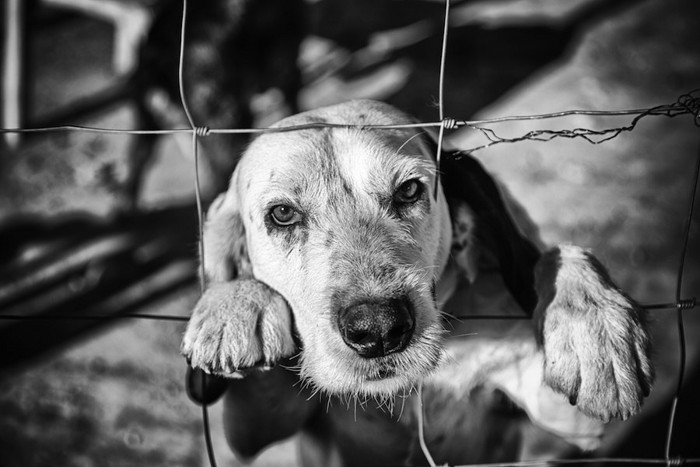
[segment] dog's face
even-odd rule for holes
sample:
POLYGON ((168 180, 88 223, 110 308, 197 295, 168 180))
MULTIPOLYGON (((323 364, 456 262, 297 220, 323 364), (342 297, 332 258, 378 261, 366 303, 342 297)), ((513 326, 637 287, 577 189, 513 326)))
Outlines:
MULTIPOLYGON (((436 175, 435 156, 424 136, 413 130, 365 130, 346 128, 328 128, 264 134, 252 142, 233 175, 229 192, 212 210, 235 212, 231 221, 240 224, 230 232, 241 237, 234 249, 239 274, 248 272, 280 293, 289 302, 303 346, 301 374, 319 388, 337 394, 388 395, 409 388, 436 366, 441 357, 441 327, 435 300, 435 288, 447 261, 453 235, 447 205, 440 186, 435 193, 436 175)), ((391 107, 372 102, 360 101, 304 113, 281 121, 278 126, 320 122, 366 124, 410 123, 410 119, 391 107)), ((219 277, 233 274, 211 265, 210 274, 219 277)))

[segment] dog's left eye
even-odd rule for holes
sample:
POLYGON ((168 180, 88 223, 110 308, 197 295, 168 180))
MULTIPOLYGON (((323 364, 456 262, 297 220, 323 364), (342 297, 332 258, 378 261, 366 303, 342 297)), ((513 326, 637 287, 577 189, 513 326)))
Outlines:
POLYGON ((277 205, 272 208, 270 212, 270 216, 275 224, 279 226, 289 226, 298 223, 301 219, 301 215, 293 208, 287 205, 277 205))
POLYGON ((411 204, 418 200, 422 194, 423 190, 423 185, 418 179, 412 179, 401 184, 394 193, 394 202, 401 204, 411 204))

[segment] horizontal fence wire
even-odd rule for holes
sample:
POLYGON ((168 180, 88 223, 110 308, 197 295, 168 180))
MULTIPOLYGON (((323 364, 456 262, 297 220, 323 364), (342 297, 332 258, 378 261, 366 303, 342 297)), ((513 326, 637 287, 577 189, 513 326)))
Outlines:
MULTIPOLYGON (((367 130, 390 130, 416 128, 439 128, 438 145, 442 145, 444 130, 467 128, 478 132, 487 140, 485 144, 457 151, 456 155, 479 151, 495 145, 531 141, 547 142, 557 138, 581 139, 595 145, 612 140, 623 133, 633 131, 642 119, 652 116, 676 117, 690 114, 695 125, 700 127, 700 88, 680 95, 675 102, 644 108, 621 110, 569 110, 540 114, 507 116, 477 120, 458 120, 445 117, 443 109, 444 75, 448 32, 450 0, 445 1, 445 17, 440 65, 439 92, 439 121, 419 122, 404 124, 374 125, 359 125, 339 123, 317 123, 259 128, 212 128, 196 125, 189 110, 183 88, 184 50, 186 44, 187 0, 183 0, 182 18, 180 34, 180 58, 178 72, 181 102, 190 127, 169 129, 121 129, 74 125, 66 125, 30 128, 1 128, 0 134, 15 133, 82 132, 108 134, 141 135, 166 135, 191 134, 194 160, 194 178, 199 237, 200 269, 200 295, 206 288, 203 258, 203 219, 199 177, 198 138, 214 134, 260 134, 332 128, 367 130), (600 129, 580 128, 558 130, 546 129, 533 130, 514 137, 500 136, 493 127, 509 122, 559 119, 579 115, 599 117, 633 117, 626 125, 600 129)), ((673 400, 666 440, 664 459, 628 458, 555 459, 495 463, 468 464, 472 467, 521 467, 603 463, 614 464, 641 464, 668 465, 699 464, 700 459, 672 456, 670 449, 674 431, 675 416, 683 383, 686 357, 683 311, 697 307, 696 297, 682 299, 681 294, 688 244, 694 215, 694 202, 700 177, 700 150, 695 167, 679 262, 675 300, 671 302, 641 305, 645 309, 654 311, 676 309, 679 339, 679 369, 677 386, 673 400)), ((130 319, 187 322, 190 316, 131 313, 110 316, 96 314, 84 315, 69 314, 49 316, 10 314, 0 312, 0 320, 37 321, 78 320, 99 320, 112 321, 130 319)), ((207 454, 211 467, 216 467, 206 404, 201 404, 207 454)), ((531 319, 525 315, 466 315, 454 317, 460 320, 512 320, 531 319)), ((434 464, 425 444, 421 424, 420 431, 422 445, 428 459, 434 464)))
MULTIPOLYGON (((631 132, 643 118, 650 116, 663 116, 672 118, 683 115, 692 115, 695 122, 700 126, 700 89, 694 89, 679 96, 675 102, 646 108, 622 110, 593 110, 575 109, 550 113, 500 117, 477 120, 461 120, 449 119, 452 129, 467 127, 483 133, 489 140, 489 144, 460 150, 461 153, 471 153, 497 144, 530 141, 546 142, 556 138, 580 138, 592 144, 599 144, 610 140, 625 132, 631 132), (601 129, 579 128, 559 130, 544 129, 531 131, 516 137, 508 138, 500 136, 492 129, 485 126, 518 121, 527 121, 557 119, 577 115, 609 117, 634 116, 629 124, 601 129)), ((77 125, 65 125, 36 128, 1 128, 0 133, 43 133, 60 131, 131 135, 157 135, 194 134, 205 136, 212 134, 252 134, 277 133, 328 128, 370 130, 389 130, 419 128, 440 128, 445 125, 443 121, 377 125, 315 122, 295 125, 239 129, 230 129, 202 127, 166 129, 119 129, 77 125)))
MULTIPOLYGON (((128 313, 116 315, 108 315, 92 314, 88 315, 70 314, 52 316, 36 315, 29 316, 13 313, 0 313, 0 320, 13 321, 49 321, 72 320, 98 320, 112 321, 134 319, 174 321, 186 322, 190 319, 190 315, 163 315, 144 313, 128 313)), ((641 308, 648 310, 688 310, 697 307, 697 299, 691 298, 689 299, 683 299, 677 303, 664 303, 644 305, 640 305, 641 308)), ((471 314, 467 315, 457 315, 452 318, 466 321, 471 320, 529 320, 532 318, 526 315, 471 314)))

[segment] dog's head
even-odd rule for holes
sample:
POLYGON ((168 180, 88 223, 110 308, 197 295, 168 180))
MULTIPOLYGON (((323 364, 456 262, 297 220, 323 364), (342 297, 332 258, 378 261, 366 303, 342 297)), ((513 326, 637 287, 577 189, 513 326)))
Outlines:
MULTIPOLYGON (((289 302, 302 343, 301 374, 320 389, 337 394, 389 395, 409 388, 436 367, 442 356, 440 313, 436 301, 436 288, 452 253, 470 276, 474 263, 472 211, 465 205, 450 209, 441 185, 436 186, 435 148, 423 131, 411 129, 314 128, 305 130, 263 134, 250 144, 233 175, 229 190, 212 205, 205 233, 205 268, 211 280, 229 280, 237 276, 253 276, 279 292, 289 302)), ((370 125, 410 123, 414 120, 390 106, 372 101, 355 101, 295 115, 278 123, 280 127, 311 123, 370 125)))

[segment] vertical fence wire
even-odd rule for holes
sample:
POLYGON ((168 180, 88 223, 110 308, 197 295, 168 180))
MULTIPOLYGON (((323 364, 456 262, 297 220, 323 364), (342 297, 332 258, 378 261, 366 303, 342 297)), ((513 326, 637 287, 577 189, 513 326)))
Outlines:
POLYGON ((665 457, 667 461, 671 461, 671 445, 673 437, 676 413, 682 391, 684 379, 686 360, 686 345, 683 312, 686 307, 682 297, 682 291, 684 270, 694 214, 695 200, 697 194, 698 182, 700 178, 700 147, 699 145, 693 175, 692 184, 685 222, 684 234, 680 254, 675 294, 677 311, 676 309, 677 330, 679 338, 679 365, 676 390, 672 402, 668 426, 665 448, 665 457))
MULTIPOLYGON (((446 60, 446 54, 449 31, 449 19, 451 0, 445 0, 445 7, 443 31, 441 48, 440 61, 438 91, 438 101, 439 119, 441 123, 437 140, 436 169, 434 192, 434 197, 437 202, 439 191, 440 181, 441 157, 445 126, 444 107, 444 80, 446 60)), ((417 407, 415 407, 417 414, 418 436, 420 448, 428 462, 430 467, 437 467, 425 440, 424 410, 422 385, 422 381, 418 386, 417 401, 417 407)))
MULTIPOLYGON (((192 149, 194 164, 194 177, 198 230, 198 245, 200 260, 199 282, 200 286, 200 296, 205 293, 206 284, 203 227, 203 213, 199 172, 198 136, 208 134, 207 127, 197 128, 187 102, 184 86, 184 63, 187 16, 188 0, 183 0, 178 70, 178 83, 181 103, 192 132, 192 149)), ((201 406, 202 418, 206 450, 210 466, 217 467, 217 463, 212 440, 207 401, 202 401, 201 406)), ((207 378, 203 371, 201 375, 202 391, 206 393, 207 378)))
POLYGON ((423 392, 422 383, 419 383, 417 387, 417 393, 414 399, 414 410, 416 414, 418 431, 418 438, 420 447, 428 463, 429 467, 438 467, 434 460, 425 440, 425 419, 423 399, 423 392))
POLYGON ((444 80, 446 61, 446 54, 449 30, 449 19, 451 0, 445 0, 445 8, 442 41, 439 70, 438 97, 438 105, 440 125, 437 143, 436 166, 436 175, 434 191, 434 197, 437 199, 440 176, 442 147, 443 143, 445 126, 444 107, 444 80))

